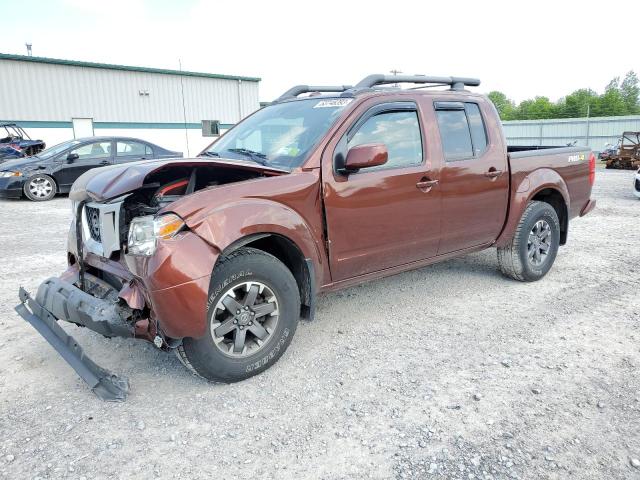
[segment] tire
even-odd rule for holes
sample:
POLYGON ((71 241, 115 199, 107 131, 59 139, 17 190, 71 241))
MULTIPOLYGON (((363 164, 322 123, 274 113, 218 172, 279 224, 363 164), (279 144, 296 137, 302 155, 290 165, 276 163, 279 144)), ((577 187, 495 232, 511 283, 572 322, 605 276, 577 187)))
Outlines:
POLYGON ((47 201, 52 199, 57 193, 57 184, 53 178, 44 174, 36 174, 26 180, 23 189, 24 194, 29 200, 36 201, 47 201))
POLYGON ((556 212, 550 204, 544 202, 534 201, 528 204, 521 218, 514 235, 509 245, 497 249, 498 260, 500 268, 503 274, 516 280, 529 282, 538 280, 545 276, 554 263, 560 243, 560 223, 556 212))
POLYGON ((207 311, 207 331, 202 338, 185 338, 176 352, 182 362, 194 373, 210 381, 229 383, 240 381, 262 372, 274 364, 282 355, 290 343, 297 327, 300 314, 300 298, 298 286, 290 270, 274 256, 260 250, 245 247, 237 250, 219 260, 213 272, 210 284, 207 311), (252 291, 255 301, 251 302, 252 291), (262 316, 261 312, 271 312, 262 316))

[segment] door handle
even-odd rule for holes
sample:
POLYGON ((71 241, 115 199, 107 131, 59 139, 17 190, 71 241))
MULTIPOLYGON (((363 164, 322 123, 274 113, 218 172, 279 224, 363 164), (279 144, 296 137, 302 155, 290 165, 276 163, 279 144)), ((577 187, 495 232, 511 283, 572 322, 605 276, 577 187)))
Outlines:
POLYGON ((430 180, 426 177, 423 177, 420 181, 416 183, 416 187, 425 193, 428 193, 433 187, 439 183, 439 181, 437 180, 430 180))
POLYGON ((485 176, 493 180, 501 176, 503 172, 502 170, 498 170, 493 167, 491 167, 488 171, 484 173, 485 176))
POLYGON ((111 163, 108 161, 104 160, 100 162, 100 165, 108 165, 111 163))

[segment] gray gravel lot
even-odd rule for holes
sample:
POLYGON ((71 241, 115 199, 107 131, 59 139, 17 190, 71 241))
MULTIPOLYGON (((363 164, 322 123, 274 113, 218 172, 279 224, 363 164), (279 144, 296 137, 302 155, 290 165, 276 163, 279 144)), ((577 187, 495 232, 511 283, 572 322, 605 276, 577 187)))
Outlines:
POLYGON ((523 284, 501 277, 493 249, 321 297, 315 322, 302 322, 285 357, 264 374, 235 385, 210 385, 188 373, 176 358, 140 341, 102 338, 89 331, 64 325, 100 364, 130 377, 132 392, 126 404, 100 402, 35 331, 13 312, 19 284, 34 292, 40 281, 65 269, 65 244, 70 215, 67 197, 42 204, 19 201, 0 201, 0 329, 0 478, 30 478, 359 478, 639 478, 640 430, 640 203, 631 192, 632 172, 598 171, 595 193, 599 205, 593 213, 571 224, 568 245, 561 250, 550 274, 537 284, 523 284))

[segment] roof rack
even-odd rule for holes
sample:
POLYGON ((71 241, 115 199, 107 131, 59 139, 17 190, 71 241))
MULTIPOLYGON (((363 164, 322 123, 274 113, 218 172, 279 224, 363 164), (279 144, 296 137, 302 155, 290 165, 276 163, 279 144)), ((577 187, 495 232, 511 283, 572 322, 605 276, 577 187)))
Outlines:
POLYGON ((343 92, 352 88, 353 87, 349 85, 335 86, 318 86, 300 85, 296 85, 288 90, 274 101, 274 103, 289 99, 294 98, 304 93, 317 92, 343 92))
POLYGON ((356 84, 355 89, 364 89, 371 88, 377 85, 403 83, 429 84, 442 85, 451 85, 452 90, 463 90, 465 86, 480 86, 480 80, 478 79, 463 77, 448 77, 417 75, 395 75, 373 74, 366 77, 356 84))
POLYGON ((464 90, 464 86, 480 86, 480 79, 461 77, 449 77, 418 75, 395 75, 373 74, 364 78, 353 87, 349 85, 331 86, 320 86, 298 85, 291 88, 271 103, 277 103, 286 100, 295 98, 303 93, 318 92, 316 93, 331 92, 342 93, 342 96, 348 96, 353 97, 356 93, 369 90, 378 85, 403 83, 426 84, 430 84, 431 86, 450 85, 452 90, 464 90))

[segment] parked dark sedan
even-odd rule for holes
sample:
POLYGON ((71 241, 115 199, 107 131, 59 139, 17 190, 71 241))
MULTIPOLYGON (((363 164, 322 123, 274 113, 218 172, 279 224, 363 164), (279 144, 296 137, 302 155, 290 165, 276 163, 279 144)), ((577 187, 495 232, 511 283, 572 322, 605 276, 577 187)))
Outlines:
POLYGON ((31 157, 10 160, 0 164, 0 198, 20 198, 23 194, 32 201, 50 200, 57 193, 67 193, 76 179, 82 174, 93 168, 148 159, 183 157, 182 152, 171 151, 139 139, 122 137, 89 137, 65 142, 45 150, 31 157))

